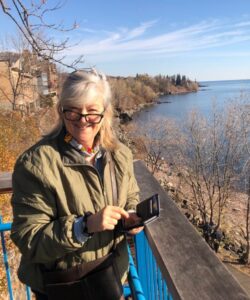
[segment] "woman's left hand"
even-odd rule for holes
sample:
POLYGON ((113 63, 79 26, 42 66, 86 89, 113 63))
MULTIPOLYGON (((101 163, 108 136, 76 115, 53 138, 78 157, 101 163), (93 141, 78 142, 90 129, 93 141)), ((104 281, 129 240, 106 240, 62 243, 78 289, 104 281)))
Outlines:
MULTIPOLYGON (((141 221, 140 217, 138 217, 136 213, 129 213, 129 217, 130 218, 126 219, 126 223, 132 224, 130 225, 136 224, 141 221)), ((135 235, 141 232, 144 228, 144 226, 139 226, 141 227, 137 227, 132 229, 128 231, 128 234, 133 235, 135 235)))
POLYGON ((140 226, 142 227, 139 227, 132 229, 129 231, 128 230, 128 234, 133 235, 135 235, 141 232, 144 228, 144 226, 140 226))

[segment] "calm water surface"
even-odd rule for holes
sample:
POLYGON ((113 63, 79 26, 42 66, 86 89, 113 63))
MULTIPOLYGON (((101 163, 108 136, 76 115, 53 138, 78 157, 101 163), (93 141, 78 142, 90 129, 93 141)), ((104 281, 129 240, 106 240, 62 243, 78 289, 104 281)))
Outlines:
POLYGON ((219 81, 201 82, 202 87, 200 87, 199 91, 195 93, 190 93, 175 95, 170 95, 162 97, 158 100, 162 103, 143 109, 140 113, 135 114, 134 119, 135 123, 142 121, 149 121, 161 117, 173 118, 177 121, 185 120, 188 114, 193 110, 197 110, 206 116, 209 116, 215 104, 218 109, 224 109, 228 104, 236 102, 243 98, 245 102, 250 103, 250 80, 232 80, 228 81, 219 81))

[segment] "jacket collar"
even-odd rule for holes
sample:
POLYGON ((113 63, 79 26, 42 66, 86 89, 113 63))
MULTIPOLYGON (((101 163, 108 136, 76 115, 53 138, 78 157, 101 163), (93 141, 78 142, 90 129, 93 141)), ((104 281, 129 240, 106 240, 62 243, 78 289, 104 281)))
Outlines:
MULTIPOLYGON (((64 126, 58 135, 57 140, 58 138, 58 146, 62 161, 65 166, 69 166, 86 165, 91 165, 84 159, 86 158, 82 155, 68 143, 65 142, 64 139, 66 132, 66 130, 64 126)), ((109 162, 109 157, 104 149, 100 150, 103 151, 103 159, 104 165, 108 160, 109 162)))

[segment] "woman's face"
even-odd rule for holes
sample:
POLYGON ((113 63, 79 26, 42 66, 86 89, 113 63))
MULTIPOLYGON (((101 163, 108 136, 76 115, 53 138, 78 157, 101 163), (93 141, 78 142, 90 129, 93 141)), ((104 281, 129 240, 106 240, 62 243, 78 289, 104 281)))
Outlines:
POLYGON ((79 121, 72 121, 66 116, 74 112, 82 114, 103 114, 104 108, 103 99, 99 98, 88 102, 81 107, 67 106, 63 107, 64 110, 70 110, 71 112, 63 113, 63 118, 65 126, 67 130, 77 141, 79 143, 86 147, 93 147, 94 138, 99 131, 101 127, 103 119, 98 124, 88 123, 83 116, 79 121))

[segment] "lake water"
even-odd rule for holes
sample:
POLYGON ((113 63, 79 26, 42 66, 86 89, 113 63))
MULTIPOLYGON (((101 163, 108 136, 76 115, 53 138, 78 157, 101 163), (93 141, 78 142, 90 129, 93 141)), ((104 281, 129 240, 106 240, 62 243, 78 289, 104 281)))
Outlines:
POLYGON ((160 104, 156 104, 150 107, 144 108, 141 112, 134 114, 134 119, 136 123, 142 121, 144 122, 152 120, 158 117, 163 117, 172 118, 178 121, 185 120, 190 111, 197 110, 208 117, 214 106, 214 103, 218 109, 223 109, 230 103, 238 101, 243 97, 245 102, 250 103, 250 80, 231 80, 229 81, 220 81, 200 82, 201 86, 198 92, 164 96, 159 99, 160 104))
MULTIPOLYGON (((159 100, 160 104, 153 105, 144 109, 133 116, 133 122, 141 127, 160 118, 163 119, 173 119, 178 122, 184 122, 187 118, 190 112, 193 110, 199 111, 209 119, 209 116, 212 111, 215 103, 217 109, 222 110, 230 104, 242 101, 243 103, 250 104, 250 80, 236 80, 232 81, 223 81, 203 82, 199 83, 202 85, 198 92, 175 95, 170 95, 162 97, 159 100)), ((234 186, 241 190, 244 190, 244 180, 240 179, 234 186)))

